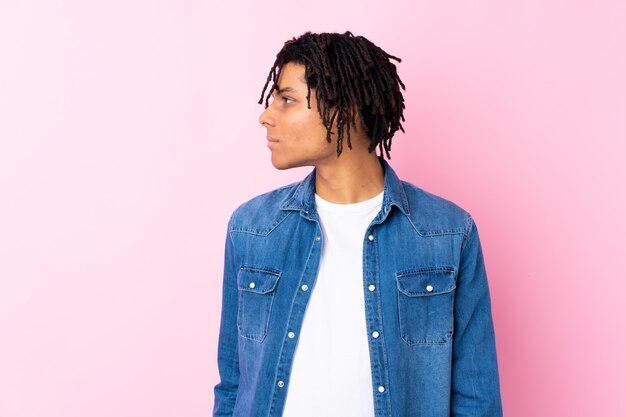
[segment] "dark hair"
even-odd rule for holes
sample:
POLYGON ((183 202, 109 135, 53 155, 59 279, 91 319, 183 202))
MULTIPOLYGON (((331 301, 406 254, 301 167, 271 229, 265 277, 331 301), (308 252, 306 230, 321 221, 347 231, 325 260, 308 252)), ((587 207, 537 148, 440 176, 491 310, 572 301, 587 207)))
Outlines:
POLYGON ((258 103, 262 104, 269 82, 273 83, 265 99, 265 108, 269 106, 269 100, 276 87, 276 83, 285 64, 292 63, 304 65, 307 85, 307 105, 310 110, 311 87, 316 90, 317 108, 327 129, 327 141, 331 143, 331 129, 336 118, 338 128, 337 145, 337 155, 341 155, 344 130, 347 130, 348 147, 352 149, 350 138, 350 124, 356 128, 354 110, 358 111, 366 134, 370 140, 369 153, 378 146, 382 155, 384 150, 389 160, 392 137, 398 129, 404 131, 400 121, 405 121, 403 113, 404 99, 400 88, 406 89, 397 73, 396 67, 389 59, 401 62, 400 58, 390 55, 367 39, 347 31, 343 34, 335 33, 325 33, 315 34, 307 32, 299 37, 287 41, 277 55, 269 74, 258 103))

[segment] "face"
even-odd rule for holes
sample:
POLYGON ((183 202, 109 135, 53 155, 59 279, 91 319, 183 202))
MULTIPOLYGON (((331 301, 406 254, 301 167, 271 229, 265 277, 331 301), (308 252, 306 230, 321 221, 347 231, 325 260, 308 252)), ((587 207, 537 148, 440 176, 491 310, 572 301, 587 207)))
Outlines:
POLYGON ((283 68, 273 93, 273 101, 261 115, 258 120, 267 130, 267 145, 271 153, 271 160, 274 167, 278 169, 285 169, 302 166, 319 166, 325 164, 331 164, 338 159, 336 152, 337 146, 334 137, 330 144, 326 141, 327 131, 317 110, 317 103, 315 97, 315 90, 311 89, 310 105, 311 109, 307 108, 307 85, 305 79, 305 66, 289 62, 283 68))

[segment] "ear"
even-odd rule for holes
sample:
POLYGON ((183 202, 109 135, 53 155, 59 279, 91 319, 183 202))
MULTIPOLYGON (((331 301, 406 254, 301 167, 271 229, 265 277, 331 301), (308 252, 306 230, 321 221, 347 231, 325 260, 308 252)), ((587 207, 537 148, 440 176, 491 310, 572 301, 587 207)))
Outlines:
POLYGON ((358 106, 354 103, 352 106, 352 112, 354 119, 354 126, 350 124, 351 130, 351 135, 357 136, 363 134, 366 130, 363 123, 358 106))
MULTIPOLYGON (((353 104, 351 107, 352 115, 354 119, 354 124, 350 123, 347 123, 342 126, 344 140, 347 140, 348 130, 350 131, 351 143, 354 144, 356 139, 364 136, 365 128, 362 121, 357 104, 353 104)), ((334 142, 337 137, 338 129, 338 118, 339 114, 336 106, 330 106, 328 109, 332 124, 331 129, 331 142, 334 142)), ((322 114, 326 108, 325 103, 321 102, 320 107, 322 114)), ((312 110, 314 110, 314 104, 317 105, 313 100, 313 91, 312 89, 311 104, 312 110)))
MULTIPOLYGON (((348 130, 350 131, 351 143, 354 139, 363 135, 365 131, 365 129, 362 123, 362 119, 359 110, 358 106, 356 104, 352 104, 350 108, 352 115, 353 119, 353 123, 348 121, 343 127, 344 131, 343 137, 347 138, 348 130)), ((335 124, 335 130, 336 128, 336 122, 335 124)))

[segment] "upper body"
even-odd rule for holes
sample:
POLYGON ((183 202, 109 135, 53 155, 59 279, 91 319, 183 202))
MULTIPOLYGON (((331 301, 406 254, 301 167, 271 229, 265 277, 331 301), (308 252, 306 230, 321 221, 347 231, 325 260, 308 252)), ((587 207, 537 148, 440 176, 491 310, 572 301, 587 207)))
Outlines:
POLYGON ((367 346, 373 415, 377 417, 498 416, 502 414, 490 297, 478 232, 470 214, 457 205, 398 178, 392 167, 372 150, 389 153, 393 133, 401 127, 403 103, 398 85, 402 86, 388 55, 365 39, 346 35, 306 35, 283 47, 269 76, 275 81, 259 123, 265 127, 273 166, 279 169, 310 165, 315 169, 303 180, 255 197, 236 209, 229 220, 226 240, 221 323, 218 350, 219 383, 215 388, 214 416, 282 416, 289 391, 294 362, 305 317, 317 281, 325 241, 316 198, 335 204, 352 204, 367 201, 383 193, 380 208, 358 238, 362 245, 360 276, 367 346), (343 63, 346 56, 354 58, 360 53, 362 61, 343 63), (352 92, 359 79, 366 88, 352 92), (361 68, 347 80, 345 71, 361 68), (341 75, 327 78, 329 68, 341 75), (370 96, 362 103, 354 98, 370 96), (347 136, 348 150, 342 147, 347 136))

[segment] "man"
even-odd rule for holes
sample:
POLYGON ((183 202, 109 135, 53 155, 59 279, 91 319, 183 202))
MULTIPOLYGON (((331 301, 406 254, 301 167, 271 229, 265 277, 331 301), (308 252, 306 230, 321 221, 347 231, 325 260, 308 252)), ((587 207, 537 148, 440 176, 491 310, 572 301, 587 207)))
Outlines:
POLYGON ((389 156, 393 134, 402 127, 404 103, 400 88, 405 89, 391 60, 401 61, 364 38, 347 33, 308 33, 286 42, 271 69, 259 103, 266 102, 259 121, 266 129, 272 164, 278 169, 306 166, 315 167, 305 179, 253 198, 235 210, 229 221, 226 241, 221 324, 218 351, 220 382, 215 387, 214 416, 373 417, 502 416, 500 392, 489 291, 477 228, 470 214, 453 203, 400 180, 383 156, 389 156))

